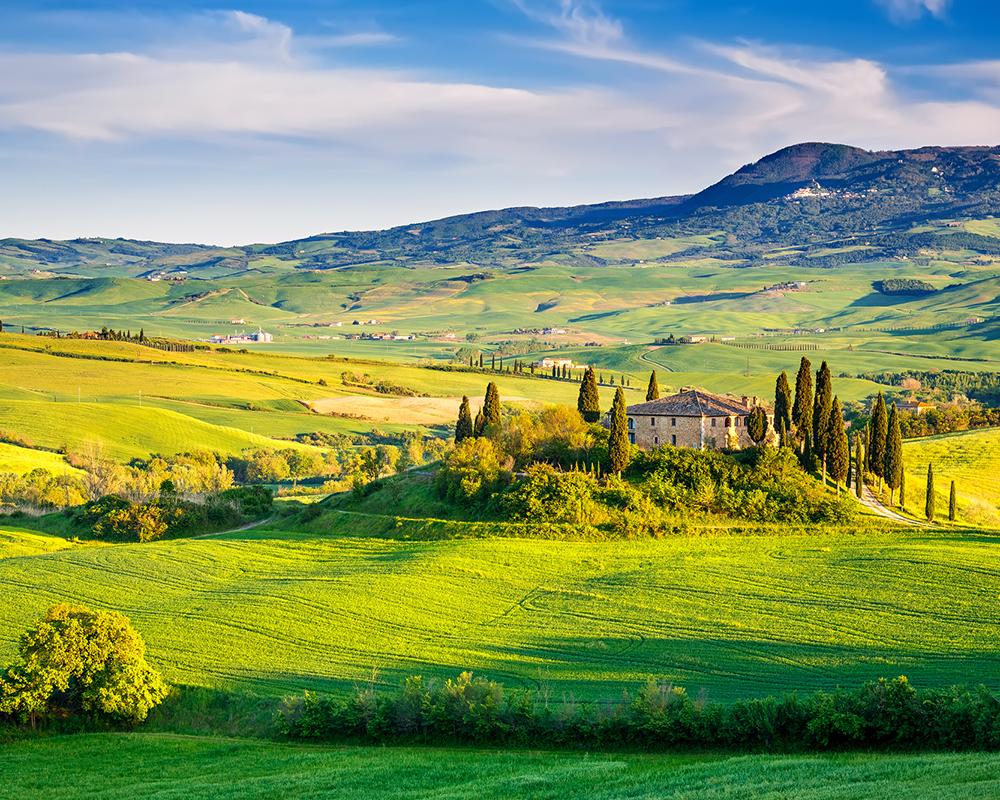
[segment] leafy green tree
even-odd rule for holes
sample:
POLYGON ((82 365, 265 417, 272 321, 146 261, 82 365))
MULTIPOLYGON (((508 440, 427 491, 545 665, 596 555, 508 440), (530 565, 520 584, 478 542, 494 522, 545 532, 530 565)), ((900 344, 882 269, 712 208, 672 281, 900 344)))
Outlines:
POLYGON ((484 423, 483 429, 492 424, 498 423, 501 418, 501 406, 499 393, 496 384, 491 381, 487 386, 482 411, 484 423))
POLYGON ((870 425, 871 429, 868 462, 870 471, 881 479, 884 478, 885 457, 888 437, 888 416, 884 396, 879 392, 872 412, 870 425))
POLYGON ((884 479, 890 490, 890 504, 892 504, 894 492, 899 486, 903 470, 902 453, 902 440, 898 416, 895 403, 889 409, 888 421, 887 425, 888 429, 886 441, 883 470, 884 479))
POLYGON ((366 447, 361 454, 361 468, 370 483, 375 483, 381 476, 394 473, 400 461, 400 450, 393 445, 379 445, 375 447, 366 447))
POLYGON ((840 485, 846 481, 849 475, 850 453, 849 441, 845 429, 842 408, 838 397, 834 397, 828 422, 828 428, 826 437, 827 447, 825 456, 827 468, 837 488, 837 494, 840 494, 840 485))
POLYGON ((792 422, 795 427, 796 436, 802 447, 802 453, 806 454, 806 439, 812 435, 813 393, 813 380, 810 361, 804 355, 801 359, 796 379, 794 403, 792 409, 792 422))
POLYGON ((660 389, 658 383, 656 370, 653 370, 650 375, 646 396, 646 401, 652 401, 660 398, 660 389))
POLYGON ((768 428, 768 420, 766 411, 762 408, 756 405, 749 413, 746 422, 748 435, 756 445, 760 445, 764 440, 767 434, 768 428))
POLYGON ((792 421, 791 417, 793 401, 787 374, 783 370, 776 380, 775 392, 774 419, 775 428, 779 436, 779 444, 786 445, 786 440, 791 429, 792 421))
POLYGON ((147 542, 160 538, 168 532, 170 512, 156 503, 142 503, 140 504, 129 504, 109 512, 93 526, 94 534, 100 537, 130 541, 147 542))
POLYGON ((621 473, 627 467, 631 457, 631 447, 628 437, 626 409, 626 403, 623 390, 619 387, 616 391, 610 415, 610 431, 608 447, 609 466, 612 473, 621 473))
POLYGON ((926 484, 925 505, 925 516, 928 522, 933 522, 935 515, 934 476, 932 463, 928 465, 926 484))
POLYGON ((459 443, 445 460, 436 477, 437 492, 443 497, 455 503, 465 503, 470 501, 481 503, 486 501, 509 481, 511 460, 503 454, 492 440, 486 437, 471 437, 459 443))
POLYGON ((145 645, 126 617, 116 612, 95 612, 82 607, 62 604, 52 607, 43 619, 22 636, 18 648, 19 660, 6 668, 0 676, 0 711, 35 725, 37 720, 51 717, 80 716, 120 723, 139 723, 167 696, 168 688, 161 675, 145 661, 145 645))
POLYGON ((954 522, 956 517, 957 509, 957 502, 955 481, 953 479, 950 484, 949 503, 949 508, 948 517, 949 521, 954 522))
POLYGON ((259 450, 251 454, 247 461, 246 472, 247 480, 253 482, 275 482, 283 480, 290 476, 290 469, 285 454, 270 450, 259 450))
POLYGON ((817 456, 826 464, 826 456, 828 448, 828 436, 830 429, 830 420, 833 398, 831 374, 827 362, 823 361, 817 373, 813 417, 813 447, 817 456))
POLYGON ((581 384, 578 399, 577 408, 584 420, 593 423, 599 421, 601 415, 600 408, 600 401, 595 372, 592 367, 587 366, 581 384))
POLYGON ((455 433, 455 440, 456 444, 460 443, 466 439, 474 436, 475 434, 468 396, 463 396, 460 406, 455 433))

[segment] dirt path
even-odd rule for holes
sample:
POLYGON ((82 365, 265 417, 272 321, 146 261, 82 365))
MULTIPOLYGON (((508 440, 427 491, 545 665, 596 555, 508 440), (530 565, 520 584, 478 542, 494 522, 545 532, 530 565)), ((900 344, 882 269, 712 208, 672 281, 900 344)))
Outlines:
POLYGON ((214 537, 248 530, 262 526, 274 520, 275 516, 272 516, 245 524, 239 527, 222 531, 207 533, 189 537, 192 539, 197 539, 214 537))
POLYGON ((887 507, 878 500, 866 483, 863 488, 863 495, 860 502, 879 516, 910 526, 926 526, 927 523, 906 517, 887 507))

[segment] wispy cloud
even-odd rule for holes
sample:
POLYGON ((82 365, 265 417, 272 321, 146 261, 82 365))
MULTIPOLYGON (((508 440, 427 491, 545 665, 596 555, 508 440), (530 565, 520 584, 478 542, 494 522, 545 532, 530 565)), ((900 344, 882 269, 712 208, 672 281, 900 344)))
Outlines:
POLYGON ((884 8, 892 20, 898 23, 913 22, 926 14, 938 18, 945 17, 951 4, 951 0, 875 0, 879 6, 884 8))

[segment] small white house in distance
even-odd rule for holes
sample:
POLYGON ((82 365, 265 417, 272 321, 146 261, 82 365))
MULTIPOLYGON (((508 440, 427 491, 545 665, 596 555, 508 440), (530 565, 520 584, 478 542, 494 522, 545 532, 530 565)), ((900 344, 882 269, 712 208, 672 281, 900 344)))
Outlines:
POLYGON ((210 342, 214 344, 221 344, 226 345, 235 344, 258 343, 273 343, 273 335, 258 328, 258 332, 245 333, 241 332, 236 334, 226 335, 216 334, 210 337, 210 342))
POLYGON ((564 367, 572 369, 575 366, 583 366, 574 364, 571 358, 551 358, 547 357, 538 362, 537 361, 537 366, 545 369, 550 369, 554 367, 560 369, 564 367))

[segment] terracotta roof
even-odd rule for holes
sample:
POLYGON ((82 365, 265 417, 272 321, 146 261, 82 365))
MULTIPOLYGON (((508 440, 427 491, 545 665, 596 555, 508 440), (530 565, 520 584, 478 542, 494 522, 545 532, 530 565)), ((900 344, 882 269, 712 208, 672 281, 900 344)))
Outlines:
POLYGON ((627 407, 627 414, 662 416, 720 417, 734 415, 747 415, 751 407, 743 403, 741 399, 713 394, 702 390, 693 389, 659 399, 627 407))

